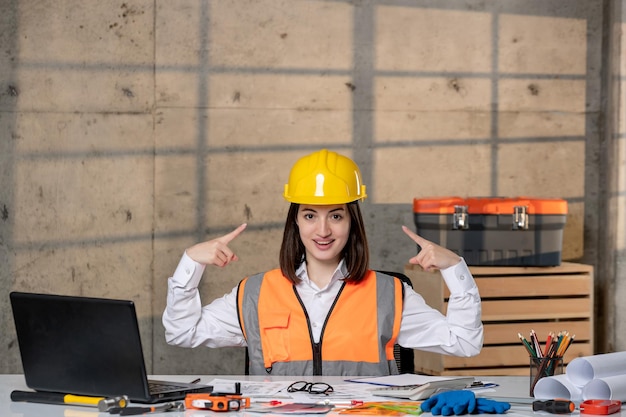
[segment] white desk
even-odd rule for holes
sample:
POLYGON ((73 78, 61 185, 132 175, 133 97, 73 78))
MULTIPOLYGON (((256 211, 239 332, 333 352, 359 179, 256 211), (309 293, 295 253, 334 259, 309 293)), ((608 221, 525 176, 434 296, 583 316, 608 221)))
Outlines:
MULTIPOLYGON (((108 413, 101 413, 93 407, 66 405, 56 405, 15 402, 10 401, 10 393, 14 390, 28 390, 22 375, 0 375, 0 417, 100 417, 115 416, 108 413)), ((488 395, 492 397, 503 397, 508 398, 512 397, 530 399, 528 395, 528 377, 483 377, 483 381, 492 381, 500 384, 495 393, 488 395)), ((262 414, 243 411, 224 413, 217 413, 205 410, 187 410, 179 412, 169 412, 144 414, 145 416, 164 417, 187 417, 206 416, 210 415, 228 417, 272 417, 272 414, 262 414)), ((512 416, 533 416, 530 404, 513 404, 507 415, 512 416)), ((239 376, 220 376, 200 376, 203 383, 208 383, 215 378, 222 379, 230 379, 242 381, 249 380, 271 380, 271 378, 239 376)), ((156 375, 154 379, 165 379, 175 381, 188 382, 190 375, 180 376, 168 376, 156 375)), ((345 383, 342 377, 323 377, 314 379, 332 384, 345 383)), ((302 377, 275 377, 279 381, 290 380, 297 381, 302 377)), ((330 412, 327 416, 332 417, 345 417, 345 415, 330 412)), ((612 414, 612 417, 620 417, 623 413, 612 414)), ((573 416, 578 416, 578 412, 574 412, 573 416)), ((430 412, 423 415, 430 416, 430 412)), ((551 415, 541 413, 545 416, 551 415)))

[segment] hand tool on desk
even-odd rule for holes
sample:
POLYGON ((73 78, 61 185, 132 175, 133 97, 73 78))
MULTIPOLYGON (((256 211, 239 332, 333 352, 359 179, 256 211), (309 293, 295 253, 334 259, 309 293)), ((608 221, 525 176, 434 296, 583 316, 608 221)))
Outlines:
POLYGON ((184 404, 187 409, 195 409, 216 411, 220 412, 233 411, 237 411, 241 409, 250 407, 250 397, 244 397, 241 393, 241 382, 235 382, 235 392, 230 393, 224 392, 200 393, 191 393, 186 395, 184 404))
POLYGON ((545 411, 554 414, 568 414, 573 412, 576 408, 575 403, 568 400, 563 400, 555 399, 553 400, 539 400, 533 401, 532 406, 533 411, 545 411))
POLYGON ((187 409, 195 409, 217 411, 219 412, 234 411, 250 407, 250 398, 237 394, 226 394, 222 395, 218 394, 200 393, 191 393, 186 395, 185 400, 185 405, 187 409))
POLYGON ((130 399, 126 396, 121 396, 119 397, 105 398, 101 399, 98 403, 98 410, 101 412, 107 412, 114 408, 118 408, 122 409, 127 407, 130 399))
POLYGON ((180 401, 175 402, 170 402, 157 405, 147 406, 136 406, 109 410, 109 414, 118 414, 121 416, 138 415, 156 412, 183 411, 185 410, 184 402, 180 401))
POLYGON ((97 407, 100 411, 105 412, 112 408, 125 408, 128 404, 129 400, 127 396, 121 396, 108 398, 104 397, 83 396, 70 394, 27 391, 13 390, 10 396, 11 400, 15 402, 26 402, 64 405, 71 405, 90 406, 97 407))
POLYGON ((585 414, 606 415, 616 413, 620 411, 622 407, 622 402, 619 400, 591 399, 582 402, 579 407, 581 413, 585 414))

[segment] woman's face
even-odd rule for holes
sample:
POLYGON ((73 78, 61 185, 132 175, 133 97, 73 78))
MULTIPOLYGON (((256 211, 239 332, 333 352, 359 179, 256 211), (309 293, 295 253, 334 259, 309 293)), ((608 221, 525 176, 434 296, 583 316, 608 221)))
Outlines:
POLYGON ((337 205, 300 205, 299 207, 296 221, 299 229, 299 234, 305 248, 307 261, 317 260, 321 262, 331 262, 338 263, 341 258, 341 254, 349 238, 351 221, 349 213, 345 204, 337 205))

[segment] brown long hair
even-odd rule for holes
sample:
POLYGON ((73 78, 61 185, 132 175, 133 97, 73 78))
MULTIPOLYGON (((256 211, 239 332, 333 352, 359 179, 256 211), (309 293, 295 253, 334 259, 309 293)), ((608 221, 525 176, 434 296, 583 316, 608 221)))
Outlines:
MULTIPOLYGON (((369 267, 369 249, 363 219, 358 201, 354 201, 346 204, 351 221, 349 237, 347 242, 341 254, 345 260, 348 273, 346 280, 358 282, 364 277, 369 267)), ((295 203, 291 203, 287 216, 285 224, 279 259, 281 271, 287 277, 294 283, 298 282, 296 271, 300 264, 305 261, 305 248, 300 238, 297 222, 297 216, 300 204, 295 203)))

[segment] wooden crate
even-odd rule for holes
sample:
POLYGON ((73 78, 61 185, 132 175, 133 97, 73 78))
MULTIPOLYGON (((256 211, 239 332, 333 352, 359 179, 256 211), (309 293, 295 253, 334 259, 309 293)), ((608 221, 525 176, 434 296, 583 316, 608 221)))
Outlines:
MULTIPOLYGON (((576 338, 566 353, 564 360, 565 365, 575 357, 592 355, 594 351, 593 316, 593 267, 589 265, 563 262, 560 266, 544 267, 471 266, 470 269, 478 286, 482 302, 482 319, 484 326, 484 345, 480 354, 470 358, 456 357, 415 350, 415 372, 433 375, 529 375, 529 357, 518 336, 519 332, 528 339, 531 329, 535 330, 543 344, 548 333, 566 330, 576 338)), ((415 290, 423 296, 428 304, 445 314, 449 297, 449 292, 439 272, 425 272, 418 266, 406 264, 405 273, 411 280, 415 290)))

